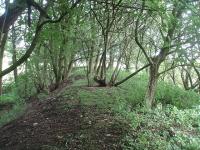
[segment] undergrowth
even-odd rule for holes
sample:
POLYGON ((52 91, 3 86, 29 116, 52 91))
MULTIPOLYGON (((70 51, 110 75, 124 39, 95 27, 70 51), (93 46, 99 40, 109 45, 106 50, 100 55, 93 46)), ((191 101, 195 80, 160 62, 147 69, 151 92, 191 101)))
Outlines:
MULTIPOLYGON (((159 81, 158 84, 155 97, 156 103, 161 103, 164 105, 169 105, 167 104, 173 105, 180 109, 191 108, 196 105, 200 104, 200 95, 195 92, 191 90, 192 91, 186 91, 181 88, 181 87, 171 84, 167 83, 163 81, 159 81)), ((117 91, 114 93, 119 95, 117 96, 120 97, 125 100, 128 101, 129 104, 134 107, 138 105, 143 105, 144 101, 144 98, 148 81, 148 77, 147 77, 146 73, 141 73, 133 77, 116 88, 114 88, 116 87, 110 88, 110 92, 117 91)), ((79 80, 75 80, 73 85, 76 86, 86 86, 87 84, 86 78, 79 80)), ((124 71, 120 73, 118 77, 118 81, 122 80, 123 79, 131 73, 129 73, 124 71)), ((84 70, 76 70, 75 75, 79 75, 83 76, 85 72, 84 70)), ((108 75, 107 79, 109 79, 111 74, 108 73, 108 75)))
MULTIPOLYGON (((73 84, 61 90, 58 96, 61 95, 68 100, 79 101, 81 105, 94 106, 113 112, 115 118, 121 120, 128 121, 131 129, 121 141, 121 144, 125 150, 130 150, 134 149, 139 150, 143 149, 154 150, 165 150, 163 149, 172 150, 196 150, 200 149, 199 145, 200 141, 200 121, 199 94, 192 91, 186 91, 179 87, 160 81, 159 81, 156 94, 156 107, 151 111, 146 111, 143 106, 145 101, 143 101, 147 84, 147 76, 144 74, 139 74, 128 81, 117 87, 86 87, 87 83, 86 79, 73 80, 73 84)), ((7 103, 14 103, 12 109, 7 113, 0 116, 0 126, 15 118, 23 112, 24 108, 24 104, 16 94, 7 95, 2 95, 0 104, 7 103)), ((70 107, 68 102, 68 105, 61 101, 62 107, 66 110, 70 107)), ((124 73, 119 76, 119 80, 128 75, 128 73, 124 73)), ((77 71, 75 76, 79 74, 82 76, 84 72, 77 71)))
POLYGON ((115 117, 121 120, 128 121, 133 131, 129 131, 127 135, 122 139, 121 144, 125 150, 128 149, 132 150, 133 149, 139 150, 143 149, 162 150, 166 149, 171 150, 175 149, 178 150, 186 149, 191 150, 195 150, 200 149, 199 145, 200 139, 200 113, 199 108, 185 109, 181 110, 176 107, 172 105, 162 106, 162 103, 158 104, 156 108, 150 112, 148 112, 142 107, 138 105, 133 108, 126 99, 122 98, 123 89, 113 88, 77 88, 78 94, 71 96, 67 93, 68 97, 72 97, 74 99, 80 99, 82 105, 88 105, 92 106, 97 105, 97 107, 103 108, 113 112, 115 117), (119 96, 121 91, 121 97, 119 96))
POLYGON ((16 94, 12 93, 10 94, 5 94, 1 96, 0 97, 0 126, 1 127, 7 123, 15 119, 21 115, 22 115, 25 110, 25 104, 23 100, 19 98, 16 94), (12 106, 11 107, 7 109, 4 109, 5 105, 6 106, 8 105, 12 106))
MULTIPOLYGON (((194 106, 199 104, 200 102, 200 95, 193 91, 186 91, 179 87, 162 81, 159 81, 158 84, 155 97, 156 103, 161 103, 164 105, 170 104, 175 106, 181 109, 187 108, 191 108, 194 106)), ((131 79, 120 86, 119 87, 123 88, 126 93, 127 97, 129 97, 127 100, 129 101, 131 105, 135 105, 138 104, 143 103, 144 98, 146 90, 147 84, 147 77, 145 74, 141 74, 143 75, 136 76, 131 79)))
POLYGON ((155 109, 150 112, 148 112, 142 108, 138 108, 134 111, 129 109, 127 105, 120 101, 116 106, 115 111, 117 110, 117 114, 122 117, 126 119, 130 120, 133 132, 129 132, 123 140, 122 144, 124 149, 128 149, 130 150, 134 149, 138 150, 142 149, 155 150, 153 149, 162 150, 196 150, 200 149, 199 142, 200 144, 200 113, 199 108, 188 109, 180 110, 176 107, 170 105, 164 108, 161 107, 162 105, 159 106, 155 109))
POLYGON ((8 83, 5 85, 4 86, 4 90, 2 91, 5 93, 0 96, 0 127, 1 127, 7 123, 17 118, 24 113, 26 107, 25 102, 25 98, 29 97, 29 96, 33 95, 34 88, 29 87, 30 88, 25 88, 27 87, 24 83, 24 82, 27 84, 30 82, 26 83, 25 81, 27 81, 27 77, 22 75, 23 76, 19 76, 18 81, 17 83, 8 83), (6 107, 9 106, 8 108, 6 107))
POLYGON ((200 144, 200 111, 198 106, 199 104, 199 95, 193 91, 186 91, 177 86, 176 86, 160 81, 158 85, 156 96, 156 100, 157 106, 151 111, 146 111, 143 107, 143 101, 146 88, 147 84, 147 78, 144 74, 133 78, 118 87, 108 87, 104 88, 96 87, 83 87, 79 88, 75 100, 76 98, 80 99, 81 103, 85 105, 96 105, 99 107, 103 107, 113 111, 115 113, 115 117, 121 119, 128 120, 132 129, 122 140, 123 149, 134 149, 139 150, 143 149, 154 150, 183 150, 196 150, 200 149, 199 142, 200 144))

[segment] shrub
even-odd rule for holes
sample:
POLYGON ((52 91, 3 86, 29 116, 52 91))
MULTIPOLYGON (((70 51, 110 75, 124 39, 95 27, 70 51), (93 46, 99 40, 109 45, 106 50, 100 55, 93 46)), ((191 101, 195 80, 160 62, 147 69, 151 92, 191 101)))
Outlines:
MULTIPOLYGON (((175 106, 179 108, 191 108, 194 106, 199 104, 200 100, 200 95, 197 93, 193 91, 186 91, 183 89, 177 86, 161 81, 159 81, 157 86, 155 98, 157 103, 161 103, 165 105, 170 104, 175 106)), ((136 76, 135 76, 127 81, 118 87, 123 89, 119 92, 117 93, 124 93, 122 96, 118 95, 123 99, 128 101, 130 105, 135 106, 139 104, 143 104, 148 81, 147 75, 145 74, 140 74, 136 76)), ((127 76, 127 73, 122 73, 118 78, 122 79, 127 76)))
POLYGON ((163 82, 159 82, 156 93, 156 100, 157 102, 161 102, 163 104, 170 104, 175 106, 179 108, 190 108, 195 105, 197 105, 200 101, 200 95, 198 94, 193 91, 186 91, 177 86, 163 82))

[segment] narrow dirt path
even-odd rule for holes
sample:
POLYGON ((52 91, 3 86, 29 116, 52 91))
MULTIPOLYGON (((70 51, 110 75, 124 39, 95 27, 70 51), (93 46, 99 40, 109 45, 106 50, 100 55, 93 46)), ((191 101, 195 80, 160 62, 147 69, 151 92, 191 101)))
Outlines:
POLYGON ((119 122, 114 119, 110 113, 100 109, 95 106, 81 106, 79 101, 73 101, 73 106, 71 101, 65 99, 66 103, 70 103, 70 107, 64 110, 63 111, 60 101, 64 101, 64 98, 50 98, 42 102, 33 102, 29 105, 25 114, 16 120, 13 121, 4 126, 0 130, 0 150, 24 150, 28 149, 32 150, 49 149, 56 149, 64 150, 62 149, 93 150, 108 150, 121 149, 120 141, 124 133, 123 129, 119 122))
POLYGON ((2 128, 0 130, 0 148, 3 149, 13 150, 22 149, 40 149, 42 145, 48 145, 53 143, 57 145, 61 142, 59 138, 63 134, 76 132, 80 127, 80 110, 78 105, 72 109, 68 111, 60 111, 56 109, 56 103, 59 102, 54 99, 49 99, 43 103, 39 102, 33 102, 32 105, 27 108, 28 112, 23 116, 14 121, 11 122, 2 128))

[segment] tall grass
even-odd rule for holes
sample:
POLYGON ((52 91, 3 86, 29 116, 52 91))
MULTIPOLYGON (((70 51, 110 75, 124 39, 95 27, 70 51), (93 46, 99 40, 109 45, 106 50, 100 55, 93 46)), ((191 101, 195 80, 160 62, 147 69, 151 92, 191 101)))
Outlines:
MULTIPOLYGON (((197 93, 193 91, 186 91, 183 89, 177 86, 163 81, 159 81, 157 87, 155 97, 156 103, 161 103, 164 105, 170 104, 182 109, 187 108, 192 108, 192 107, 200 104, 200 95, 197 93)), ((124 100, 129 103, 132 107, 139 105, 143 105, 144 103, 144 99, 148 81, 148 77, 146 73, 142 72, 137 75, 133 77, 116 88, 115 87, 110 90, 114 92, 117 98, 124 100)), ((119 81, 123 79, 129 75, 130 73, 125 71, 121 71, 117 79, 119 81)), ((78 85, 87 85, 87 83, 86 78, 85 79, 74 81, 74 85, 80 86, 78 85)), ((84 72, 85 73, 83 69, 79 70, 76 70, 73 74, 74 76, 79 75, 84 75, 84 72)), ((108 71, 107 78, 108 79, 110 79, 112 72, 113 71, 108 71)))
MULTIPOLYGON (((175 106, 179 108, 190 108, 196 105, 199 105, 200 103, 200 95, 197 93, 193 91, 186 91, 183 89, 175 85, 161 81, 159 81, 157 86, 156 93, 155 97, 156 103, 162 103, 163 105, 170 104, 175 106)), ((139 74, 121 85, 121 86, 118 87, 123 89, 123 90, 126 94, 123 95, 131 105, 141 104, 144 102, 144 98, 147 86, 148 80, 147 75, 145 74, 139 74)), ((127 73, 125 73, 121 75, 120 78, 124 78, 122 77, 127 73)))

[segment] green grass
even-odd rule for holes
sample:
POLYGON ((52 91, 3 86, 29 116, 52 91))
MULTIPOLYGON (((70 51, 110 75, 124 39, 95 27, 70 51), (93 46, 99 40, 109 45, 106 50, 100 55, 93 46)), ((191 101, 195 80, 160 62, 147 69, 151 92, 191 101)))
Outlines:
POLYGON ((25 110, 25 105, 24 101, 19 98, 18 96, 13 93, 9 93, 11 94, 5 94, 1 96, 0 97, 0 105, 4 105, 8 104, 12 105, 11 109, 3 111, 0 116, 0 127, 1 127, 7 123, 17 118, 21 115, 22 115, 25 110))
MULTIPOLYGON (((161 103, 164 105, 170 104, 175 106, 181 109, 190 108, 191 108, 196 105, 200 105, 200 95, 193 91, 186 91, 183 89, 177 86, 161 81, 159 81, 157 87, 155 98, 155 99, 157 103, 161 103)), ((144 98, 147 86, 148 80, 146 73, 141 73, 136 76, 133 77, 116 88, 111 88, 106 90, 110 91, 117 99, 121 99, 127 101, 131 107, 134 107, 138 105, 143 105, 144 103, 144 98)), ((73 86, 86 86, 87 82, 86 78, 79 80, 75 80, 73 86)), ((119 74, 118 81, 122 79, 123 79, 131 73, 127 72, 124 71, 119 74)), ((82 68, 81 70, 76 70, 74 74, 74 76, 78 75, 82 75, 83 76, 85 72, 82 68)), ((110 99, 107 96, 106 92, 102 89, 97 92, 100 92, 100 96, 102 93, 104 97, 105 95, 105 99, 110 99)), ((110 79, 111 73, 112 72, 108 72, 107 80, 108 79, 110 79)), ((87 95, 88 91, 84 91, 83 98, 85 93, 86 97, 87 95)), ((95 94, 94 92, 89 92, 89 96, 90 94, 95 94)), ((97 98, 97 102, 99 101, 97 98)))
MULTIPOLYGON (((175 106, 181 109, 188 108, 192 108, 192 107, 200 104, 200 95, 197 93, 193 91, 186 91, 183 89, 177 86, 167 83, 164 82, 159 80, 156 92, 155 99, 157 103, 162 103, 163 105, 170 104, 175 106)), ((124 99, 124 96, 125 96, 125 100, 129 102, 131 104, 130 105, 134 106, 138 104, 143 104, 143 102, 145 94, 148 81, 148 79, 146 75, 145 74, 141 74, 132 78, 126 82, 119 86, 127 93, 121 98, 124 99)), ((120 78, 123 78, 124 74, 121 75, 120 78)))
MULTIPOLYGON (((87 107, 94 106, 98 108, 97 112, 101 113, 101 109, 105 112, 112 112, 114 120, 120 120, 123 122, 127 122, 131 127, 131 129, 122 140, 121 144, 125 150, 132 149, 140 150, 141 149, 173 150, 174 149, 196 150, 200 149, 199 145, 200 141, 200 111, 199 107, 193 107, 199 105, 200 95, 192 91, 186 91, 176 86, 160 81, 159 81, 156 94, 156 98, 157 106, 151 111, 146 111, 143 106, 144 102, 144 97, 148 80, 146 74, 139 74, 118 87, 87 87, 87 79, 74 80, 72 85, 61 90, 58 96, 62 96, 65 100, 60 101, 61 105, 58 109, 67 110, 75 105, 80 104, 87 107), (69 100, 71 102, 64 102, 69 100)), ((13 109, 0 117, 0 126, 14 119, 24 112, 24 104, 16 101, 16 95, 3 95, 0 103, 6 103, 10 102, 15 103, 13 109)), ((90 129, 87 133, 79 133, 85 135, 86 139, 92 136, 90 129)), ((128 72, 123 72, 119 78, 121 79, 128 75, 128 72)), ((83 75, 83 71, 76 71, 76 74, 83 75)), ((42 98, 48 96, 45 94, 39 96, 42 98)), ((95 129, 100 127, 98 125, 95 129)), ((125 125, 124 128, 128 129, 125 125)), ((104 126, 100 126, 101 129, 104 126)))
POLYGON ((164 108, 158 107, 150 112, 146 112, 143 108, 139 108, 136 110, 132 111, 128 109, 127 110, 128 106, 124 105, 118 112, 118 114, 124 116, 122 117, 133 121, 131 123, 134 132, 129 132, 124 139, 124 149, 134 149, 138 150, 143 149, 154 149, 161 150, 165 149, 170 150, 176 149, 177 150, 188 150, 192 149, 196 150, 200 149, 199 142, 200 144, 200 112, 199 108, 194 109, 188 109, 180 110, 173 106, 169 106, 164 108))
POLYGON ((0 96, 0 104, 11 103, 16 103, 17 102, 16 99, 16 95, 12 93, 8 94, 4 94, 0 96))
MULTIPOLYGON (((131 126, 133 131, 130 131, 122 141, 123 148, 132 150, 133 149, 139 150, 142 149, 154 149, 161 150, 165 149, 169 150, 176 149, 195 150, 200 149, 199 145, 200 141, 200 112, 199 108, 193 106, 198 106, 200 97, 198 94, 193 91, 186 91, 179 87, 160 81, 159 81, 156 94, 156 99, 157 105, 155 109, 150 112, 146 111, 142 106, 147 84, 147 76, 143 74, 138 75, 140 76, 136 76, 131 79, 118 87, 105 88, 95 87, 73 87, 77 89, 75 99, 79 98, 83 105, 96 105, 99 107, 107 108, 114 112, 116 118, 120 118, 126 121, 128 120, 131 126)), ((127 74, 126 72, 119 77, 124 78, 127 74)), ((79 83, 83 83, 81 80, 79 83)))
POLYGON ((181 110, 174 106, 167 105, 166 107, 162 108, 162 105, 158 105, 156 109, 151 112, 147 112, 141 107, 134 107, 134 110, 130 105, 130 101, 126 101, 131 98, 127 95, 123 89, 113 88, 97 88, 92 91, 83 89, 82 88, 79 95, 82 103, 88 105, 96 105, 99 107, 103 107, 110 108, 114 112, 116 117, 119 117, 129 121, 131 125, 134 132, 130 132, 124 139, 124 149, 156 149, 161 150, 169 148, 182 149, 198 149, 200 148, 198 144, 196 144, 200 142, 200 113, 199 109, 187 109, 181 110), (174 132, 174 136, 170 136, 170 132, 174 132), (131 145, 130 143, 131 139, 134 141, 131 145))
POLYGON ((114 103, 115 101, 114 95, 112 95, 112 92, 116 89, 112 88, 105 88, 91 87, 87 87, 89 88, 84 88, 80 89, 80 90, 78 94, 80 98, 81 102, 81 104, 86 105, 96 105, 100 107, 108 107, 114 103))
POLYGON ((12 109, 0 116, 0 127, 1 127, 7 123, 8 123, 13 120, 17 118, 24 113, 25 109, 25 105, 23 104, 15 104, 12 109))
POLYGON ((170 104, 175 106, 179 108, 191 108, 196 105, 199 105, 200 103, 200 95, 197 93, 193 91, 186 91, 181 88, 177 86, 173 85, 163 82, 160 81, 157 88, 156 97, 156 101, 165 104, 170 104))

